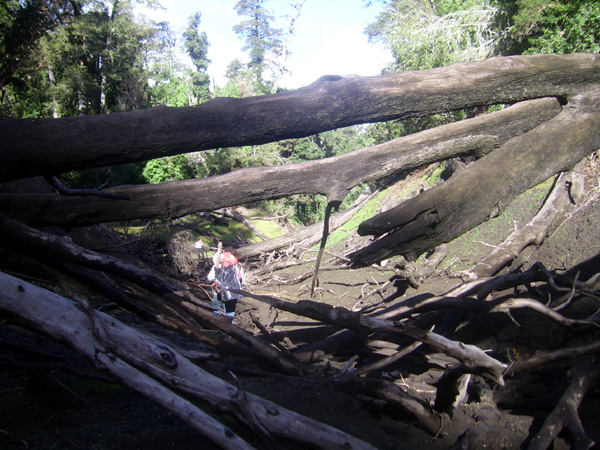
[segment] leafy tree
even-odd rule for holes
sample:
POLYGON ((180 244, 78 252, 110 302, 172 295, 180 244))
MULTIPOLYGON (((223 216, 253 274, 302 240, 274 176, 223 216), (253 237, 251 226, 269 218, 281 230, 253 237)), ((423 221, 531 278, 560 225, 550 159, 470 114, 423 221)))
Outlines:
POLYGON ((144 178, 148 183, 155 184, 169 181, 191 179, 206 175, 206 170, 202 160, 196 160, 191 156, 185 154, 175 155, 175 156, 153 159, 146 164, 142 174, 144 178))
POLYGON ((358 127, 347 127, 321 133, 294 141, 291 149, 284 150, 285 154, 291 162, 297 162, 320 159, 344 154, 354 150, 372 145, 374 141, 366 130, 358 127))
POLYGON ((209 44, 206 33, 197 31, 201 20, 201 14, 198 12, 189 18, 188 27, 183 33, 184 42, 188 53, 197 71, 191 73, 192 94, 197 103, 210 100, 210 80, 207 71, 210 61, 207 56, 208 52, 209 44))
MULTIPOLYGON (((38 1, 18 3, 32 6, 38 15, 49 10, 56 12, 45 22, 53 22, 54 26, 31 28, 51 30, 45 33, 31 31, 30 36, 37 36, 36 45, 32 45, 25 57, 21 59, 13 78, 18 79, 21 83, 12 83, 12 89, 7 91, 8 102, 21 107, 7 114, 20 117, 60 116, 103 113, 138 109, 148 106, 147 63, 146 58, 158 29, 152 24, 139 24, 135 22, 131 2, 124 0, 103 0, 69 1, 67 7, 59 7, 61 1, 38 1), (60 17, 60 26, 56 26, 60 17)), ((11 22, 4 21, 4 33, 11 36, 11 22)), ((16 9, 12 17, 17 17, 20 10, 16 9)), ((16 50, 12 50, 17 58, 21 54, 16 50)), ((12 53, 5 60, 13 57, 12 53)))
POLYGON ((596 53, 600 51, 600 2, 596 0, 502 0, 498 2, 505 11, 507 17, 506 22, 510 26, 509 39, 504 48, 506 53, 532 54, 537 53, 558 53, 591 52, 596 53))
POLYGON ((41 38, 54 30, 73 14, 73 6, 76 2, 71 3, 64 0, 32 0, 26 1, 8 0, 0 3, 0 117, 38 117, 51 114, 52 109, 47 96, 47 87, 44 83, 44 77, 40 72, 40 62, 36 56, 40 50, 41 38))
POLYGON ((227 81, 224 87, 215 87, 215 94, 217 96, 239 98, 255 95, 256 93, 256 82, 251 71, 249 71, 246 65, 241 60, 236 58, 228 64, 225 75, 227 81))
POLYGON ((176 107, 190 106, 192 104, 191 81, 186 75, 186 71, 178 56, 177 37, 170 28, 168 22, 157 23, 158 31, 147 55, 148 59, 150 106, 158 105, 176 107))
POLYGON ((238 15, 247 18, 233 28, 236 33, 245 39, 243 50, 249 53, 249 61, 246 67, 255 83, 254 90, 256 94, 269 93, 272 87, 272 83, 265 79, 265 72, 271 68, 282 49, 281 30, 273 28, 271 24, 274 19, 273 15, 264 6, 265 0, 239 0, 234 7, 238 15))
POLYGON ((19 81, 15 74, 36 48, 38 40, 44 35, 58 26, 64 15, 69 14, 69 3, 65 1, 47 0, 6 0, 0 4, 0 65, 0 89, 10 83, 19 81))
POLYGON ((288 71, 286 67, 287 60, 290 55, 289 46, 290 41, 295 29, 296 22, 300 16, 303 7, 306 0, 300 0, 290 4, 293 13, 290 17, 289 24, 284 34, 282 31, 282 42, 281 49, 278 54, 278 56, 274 62, 272 87, 271 92, 276 93, 279 89, 279 80, 288 71))
POLYGON ((128 184, 140 184, 145 183, 142 172, 145 163, 129 163, 118 165, 91 169, 80 171, 75 171, 64 174, 60 177, 67 185, 73 188, 86 188, 104 186, 110 186, 128 184))
POLYGON ((500 36, 493 26, 498 10, 487 0, 392 0, 387 3, 375 23, 368 26, 367 33, 371 42, 383 42, 391 51, 395 60, 389 71, 424 69, 443 66, 458 62, 478 60, 492 56, 500 36))
MULTIPOLYGON (((420 70, 449 65, 454 63, 484 59, 494 55, 504 32, 499 28, 501 12, 493 0, 390 0, 384 2, 384 7, 376 21, 368 26, 366 32, 371 42, 383 42, 391 51, 395 61, 385 71, 420 70)), ((376 144, 464 118, 466 112, 456 111, 421 118, 381 123, 370 125, 368 129, 368 135, 376 144)), ((382 180, 378 184, 388 182, 382 180)))

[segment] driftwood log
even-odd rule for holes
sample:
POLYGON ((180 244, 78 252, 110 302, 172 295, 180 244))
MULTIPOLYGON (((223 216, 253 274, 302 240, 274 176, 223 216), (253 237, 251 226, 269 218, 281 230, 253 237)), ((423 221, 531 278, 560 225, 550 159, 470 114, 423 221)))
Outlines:
MULTIPOLYGON (((139 218, 167 218, 301 193, 326 195, 330 204, 341 201, 351 187, 447 158, 470 155, 480 159, 438 186, 362 224, 360 231, 378 237, 372 244, 354 254, 354 264, 366 265, 400 253, 410 257, 438 247, 499 212, 517 194, 557 173, 569 169, 600 145, 597 123, 600 116, 599 55, 540 55, 495 59, 431 70, 374 77, 325 77, 300 90, 246 99, 216 99, 194 108, 162 108, 114 115, 48 120, 1 121, 0 127, 0 230, 3 249, 51 266, 84 282, 136 314, 226 352, 247 357, 268 370, 296 377, 324 378, 337 387, 364 394, 409 413, 434 436, 459 423, 451 414, 463 406, 471 383, 477 385, 486 408, 453 444, 459 447, 485 440, 488 422, 501 418, 499 403, 515 401, 514 391, 544 377, 536 372, 565 374, 559 405, 544 411, 548 418, 531 445, 548 446, 563 427, 583 449, 594 444, 582 429, 577 408, 586 392, 598 381, 597 361, 586 356, 599 352, 597 344, 571 345, 518 358, 507 354, 489 354, 481 346, 456 338, 460 327, 478 318, 496 314, 514 321, 519 309, 581 336, 583 342, 597 342, 599 313, 573 313, 570 306, 582 298, 596 298, 597 275, 585 281, 565 281, 557 304, 536 295, 537 289, 556 290, 559 277, 537 264, 527 271, 488 278, 518 252, 506 241, 507 254, 476 269, 479 279, 462 284, 443 295, 399 299, 387 289, 379 289, 380 303, 350 310, 312 301, 294 301, 246 291, 246 295, 288 312, 317 321, 328 337, 296 347, 270 326, 254 321, 262 335, 255 335, 212 313, 206 293, 154 271, 80 246, 68 238, 30 227, 46 225, 76 226, 139 218), (420 116, 468 107, 503 103, 515 104, 500 111, 440 127, 335 158, 280 167, 247 169, 219 177, 149 186, 121 186, 101 191, 107 196, 80 197, 15 189, 24 178, 214 148, 253 144, 303 136, 347 125, 420 116), (423 365, 431 380, 424 382, 412 374, 405 380, 386 368, 409 356, 423 365), (584 356, 566 374, 567 360, 574 356, 584 356), (218 329, 231 339, 217 339, 207 331, 218 329), (339 362, 340 354, 354 354, 339 362)), ((197 398, 246 426, 265 448, 272 448, 279 437, 319 448, 372 448, 358 439, 245 393, 241 381, 236 387, 203 371, 173 345, 132 329, 74 297, 69 300, 9 275, 1 274, 0 312, 15 322, 47 334, 91 359, 226 448, 248 448, 248 444, 235 432, 201 411, 193 402, 197 398)), ((392 287, 392 279, 381 288, 392 287)))
MULTIPOLYGON (((539 265, 522 274, 465 283, 443 297, 408 299, 397 305, 388 304, 388 311, 370 316, 313 301, 288 301, 271 295, 247 294, 276 308, 321 321, 363 336, 363 339, 344 339, 342 345, 377 345, 374 339, 364 340, 365 335, 375 336, 381 342, 395 343, 396 337, 412 340, 413 344, 389 345, 398 352, 375 363, 355 367, 358 359, 350 358, 341 369, 328 368, 324 370, 306 363, 299 365, 273 363, 273 355, 261 351, 259 346, 251 347, 264 363, 285 373, 296 375, 309 373, 313 376, 332 376, 340 389, 372 396, 397 407, 412 415, 434 435, 452 426, 452 422, 441 417, 448 407, 459 408, 462 400, 454 399, 454 391, 463 392, 466 388, 462 375, 473 374, 502 385, 509 374, 512 379, 521 373, 569 359, 576 355, 588 355, 597 351, 598 345, 581 346, 550 352, 542 352, 510 365, 489 355, 477 346, 454 340, 422 327, 431 316, 433 325, 445 316, 437 313, 449 310, 463 309, 475 314, 500 312, 509 315, 514 308, 524 308, 546 316, 566 327, 596 327, 597 317, 568 318, 538 300, 523 298, 489 298, 492 293, 528 283, 552 280, 552 275, 539 265), (410 379, 403 381, 404 389, 375 375, 388 364, 396 363, 419 346, 415 342, 426 344, 446 356, 451 363, 436 387, 426 386, 434 394, 436 407, 432 408, 433 397, 419 393, 424 389, 410 379), (418 317, 421 327, 412 323, 411 317, 418 317)), ((221 424, 204 418, 204 413, 190 402, 179 397, 178 391, 207 401, 218 410, 232 413, 264 440, 280 437, 299 439, 280 430, 276 424, 265 426, 260 411, 266 411, 267 416, 281 407, 263 405, 261 401, 220 380, 207 379, 202 371, 188 362, 178 350, 169 344, 132 330, 105 314, 92 310, 80 301, 78 306, 71 301, 7 275, 2 275, 3 286, 0 307, 4 314, 47 334, 90 357, 89 340, 93 340, 93 359, 130 386, 172 411, 211 439, 227 433, 234 443, 231 448, 244 448, 235 433, 231 434, 221 424), (71 342, 72 326, 78 327, 77 342, 71 342), (202 380, 202 388, 190 383, 191 377, 202 380), (259 410, 256 418, 248 418, 248 411, 259 410), (65 322, 47 318, 58 316, 65 318, 65 322)), ((576 439, 583 439, 576 412, 571 409, 565 413, 557 413, 540 432, 541 439, 552 439, 557 420, 570 430, 576 439)), ((22 235, 13 230, 10 235, 12 240, 26 243, 40 255, 44 240, 52 241, 49 248, 64 247, 77 250, 72 243, 44 235, 22 235)), ((229 333, 233 338, 247 345, 249 338, 245 332, 209 313, 212 322, 199 313, 194 318, 229 333)), ((487 398, 490 402, 489 419, 482 416, 469 432, 469 439, 484 439, 487 428, 483 425, 486 420, 496 420, 498 413, 493 398, 487 398)), ((296 359, 296 349, 274 344, 273 351, 289 362, 296 359)), ((584 395, 585 390, 575 391, 580 375, 573 375, 571 386, 565 393, 565 403, 569 404, 568 398, 584 395)), ((322 448, 335 448, 340 444, 338 432, 327 429, 327 433, 334 433, 322 448)), ((86 257, 75 261, 99 269, 107 269, 108 265, 86 263, 86 257)), ((598 277, 578 284, 590 289, 598 277)), ((588 388, 595 382, 596 376, 583 379, 588 388)), ((128 266, 122 264, 118 272, 127 277, 128 266)), ((190 313, 199 311, 191 302, 185 309, 190 313)), ((326 344, 315 343, 316 348, 326 348, 326 344)), ((272 345, 276 336, 269 335, 269 341, 272 345)), ((147 276, 136 276, 138 283, 147 276)), ((4 224, 3 233, 12 228, 4 224)), ((176 286, 175 281, 165 285, 176 286)))
MULTIPOLYGON (((301 247, 310 247, 318 242, 323 234, 324 222, 321 221, 317 223, 283 235, 276 238, 269 239, 258 243, 252 244, 236 249, 235 253, 238 258, 242 260, 248 259, 284 248, 288 248, 298 243, 301 247)), ((330 218, 330 232, 340 227, 354 216, 359 209, 363 206, 366 200, 362 200, 347 210, 334 215, 330 218)))
POLYGON ((260 438, 262 428, 272 437, 282 437, 322 449, 373 449, 370 445, 336 429, 300 415, 248 393, 241 397, 236 394, 238 388, 206 372, 178 353, 176 349, 165 342, 129 327, 110 316, 98 311, 82 312, 76 303, 51 292, 0 272, 0 283, 3 294, 0 298, 0 310, 34 327, 39 331, 74 349, 117 377, 125 384, 156 402, 225 449, 247 449, 255 448, 181 395, 185 394, 206 401, 215 408, 234 415, 243 423, 252 428, 260 438), (252 411, 252 416, 247 416, 246 411, 252 411))
POLYGON ((511 138, 523 134, 560 113, 560 105, 556 99, 549 98, 524 102, 498 112, 447 125, 339 156, 325 159, 281 166, 243 169, 221 176, 151 185, 123 186, 103 190, 104 194, 126 196, 129 200, 117 200, 98 197, 75 197, 56 194, 22 193, 0 194, 0 208, 7 214, 20 221, 34 225, 76 226, 153 217, 167 220, 202 211, 211 211, 224 207, 251 203, 256 201, 300 194, 325 194, 329 201, 342 201, 350 189, 360 184, 437 161, 442 161, 457 155, 474 154, 481 156, 494 150, 511 138))
POLYGON ((158 157, 209 149, 266 143, 286 138, 300 137, 350 125, 423 116, 482 105, 514 103, 529 99, 544 97, 568 98, 586 85, 597 83, 600 75, 600 65, 596 54, 575 54, 571 55, 540 55, 494 58, 481 62, 457 64, 447 67, 421 71, 411 71, 376 77, 323 77, 311 85, 294 91, 241 99, 219 98, 194 107, 182 108, 155 107, 149 110, 77 118, 10 120, 0 122, 0 180, 11 180, 42 175, 54 175, 74 170, 147 160, 158 157))
POLYGON ((583 191, 583 175, 577 172, 567 172, 558 176, 551 194, 546 200, 543 206, 533 219, 526 226, 514 231, 509 237, 486 257, 470 270, 461 273, 462 279, 475 279, 493 276, 501 269, 519 256, 523 249, 530 245, 540 245, 551 230, 555 228, 568 212, 571 205, 582 200, 577 197, 577 193, 583 191))
POLYGON ((127 279, 157 295, 163 300, 175 306, 184 311, 202 324, 218 328, 237 338, 254 351, 271 360, 273 364, 280 367, 286 372, 297 374, 306 372, 307 368, 296 362, 288 359, 271 347, 256 339, 244 330, 233 325, 222 317, 213 314, 208 302, 196 297, 185 284, 156 274, 116 258, 83 248, 72 242, 69 238, 53 235, 28 227, 0 214, 0 231, 4 237, 16 243, 20 243, 23 252, 43 252, 45 257, 53 257, 76 263, 84 267, 92 268, 110 274, 127 279))
POLYGON ((600 119, 600 90, 593 89, 571 97, 567 106, 563 108, 560 114, 527 133, 509 140, 498 149, 477 161, 466 169, 458 172, 447 181, 397 206, 362 223, 359 228, 359 234, 386 235, 353 255, 358 264, 369 264, 380 261, 391 255, 400 254, 414 258, 442 243, 448 242, 502 211, 514 198, 526 190, 544 181, 556 173, 570 169, 588 155, 600 148, 600 134, 596 125, 600 119))

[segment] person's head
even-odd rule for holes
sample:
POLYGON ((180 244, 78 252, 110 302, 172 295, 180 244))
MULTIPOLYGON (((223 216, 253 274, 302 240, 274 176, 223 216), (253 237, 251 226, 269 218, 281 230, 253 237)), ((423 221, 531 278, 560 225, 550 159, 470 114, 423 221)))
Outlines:
POLYGON ((238 259, 230 252, 229 251, 225 251, 220 255, 219 260, 220 264, 223 266, 235 265, 238 263, 238 259))

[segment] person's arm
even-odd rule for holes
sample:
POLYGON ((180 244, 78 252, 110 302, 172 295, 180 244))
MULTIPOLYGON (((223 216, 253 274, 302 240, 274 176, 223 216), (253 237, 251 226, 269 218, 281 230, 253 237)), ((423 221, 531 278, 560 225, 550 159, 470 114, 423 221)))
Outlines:
POLYGON ((207 276, 207 280, 210 282, 212 282, 215 280, 216 276, 215 270, 215 266, 214 265, 211 269, 211 270, 207 276))
POLYGON ((245 276, 243 268, 240 264, 239 267, 238 277, 240 280, 242 287, 245 283, 245 276))

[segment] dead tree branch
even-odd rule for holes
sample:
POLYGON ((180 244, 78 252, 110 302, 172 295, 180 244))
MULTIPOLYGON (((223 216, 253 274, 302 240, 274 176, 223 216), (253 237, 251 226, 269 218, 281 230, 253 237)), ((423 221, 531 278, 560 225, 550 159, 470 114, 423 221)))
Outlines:
POLYGON ((470 270, 461 273, 461 279, 475 279, 492 276, 520 254, 523 249, 530 245, 540 245, 549 232, 566 214, 571 203, 570 189, 582 189, 583 176, 574 172, 568 172, 558 176, 551 194, 535 217, 525 226, 515 231, 501 244, 486 257, 470 270))
POLYGON ((568 106, 563 108, 560 114, 534 129, 507 141, 499 148, 454 175, 448 180, 397 206, 362 223, 358 230, 360 234, 383 236, 376 241, 352 255, 356 266, 376 263, 393 255, 400 254, 411 260, 443 243, 447 243, 499 213, 518 195, 555 174, 570 169, 589 154, 600 148, 600 136, 596 124, 600 118, 600 89, 592 88, 588 91, 571 97, 568 106))
MULTIPOLYGON (((92 331, 90 317, 72 302, 53 293, 8 275, 0 273, 3 294, 0 298, 0 310, 26 323, 41 332, 70 347, 115 375, 125 384, 141 393, 167 409, 219 445, 230 449, 253 448, 231 430, 210 417, 191 402, 173 392, 178 390, 214 405, 228 403, 236 391, 235 387, 204 371, 181 355, 164 341, 155 338, 147 333, 142 333, 99 311, 93 312, 101 324, 107 339, 99 339, 92 331)), ((292 412, 256 396, 246 394, 246 399, 253 412, 265 428, 275 436, 290 439, 323 449, 340 448, 373 449, 370 445, 336 429, 292 412)), ((242 422, 246 419, 239 417, 242 422)))
POLYGON ((370 147, 326 159, 272 167, 247 168, 220 176, 151 185, 121 186, 105 190, 106 193, 126 194, 131 198, 127 203, 98 197, 79 198, 54 194, 0 194, 0 208, 8 215, 27 224, 84 225, 153 217, 168 220, 193 213, 299 194, 324 194, 329 201, 342 201, 352 187, 396 173, 463 154, 482 155, 491 152, 508 140, 525 132, 556 116, 561 108, 556 99, 546 98, 519 103, 503 110, 468 120, 452 123, 370 147))
POLYGON ((550 447, 555 437, 564 429, 568 431, 571 438, 573 449, 586 450, 594 446, 595 442, 586 435, 579 417, 578 408, 585 394, 600 378, 600 367, 595 357, 573 369, 569 372, 569 384, 562 397, 555 408, 545 421, 541 429, 528 446, 528 450, 544 450, 550 447))
POLYGON ((294 303, 282 300, 272 296, 255 294, 243 291, 238 291, 247 296, 267 303, 277 308, 317 320, 357 331, 370 332, 377 330, 386 330, 398 333, 424 343, 428 344, 442 352, 459 360, 467 367, 473 370, 482 370, 498 384, 503 385, 503 374, 506 369, 507 365, 491 357, 476 346, 450 340, 434 332, 422 330, 415 326, 405 323, 370 317, 346 309, 308 300, 301 300, 294 303))

